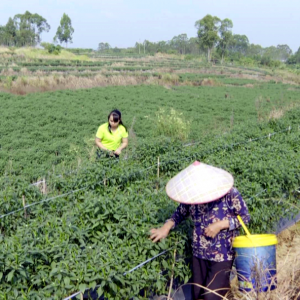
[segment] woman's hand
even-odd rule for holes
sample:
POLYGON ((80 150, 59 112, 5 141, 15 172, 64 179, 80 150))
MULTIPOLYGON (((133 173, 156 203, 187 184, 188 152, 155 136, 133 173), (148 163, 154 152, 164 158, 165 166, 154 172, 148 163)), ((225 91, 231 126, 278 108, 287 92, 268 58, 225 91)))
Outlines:
POLYGON ((175 224, 176 223, 172 220, 168 220, 163 226, 157 229, 154 228, 150 230, 151 236, 150 234, 150 239, 154 242, 156 242, 167 237, 171 229, 175 224))
POLYGON ((229 228, 229 221, 227 220, 223 220, 210 224, 205 230, 205 235, 209 237, 214 238, 220 231, 224 229, 229 228))
POLYGON ((114 151, 114 154, 119 155, 120 155, 122 150, 120 149, 118 149, 114 151))
POLYGON ((154 228, 150 230, 151 235, 150 238, 153 242, 156 242, 167 237, 169 233, 169 230, 165 228, 162 227, 157 229, 154 228))

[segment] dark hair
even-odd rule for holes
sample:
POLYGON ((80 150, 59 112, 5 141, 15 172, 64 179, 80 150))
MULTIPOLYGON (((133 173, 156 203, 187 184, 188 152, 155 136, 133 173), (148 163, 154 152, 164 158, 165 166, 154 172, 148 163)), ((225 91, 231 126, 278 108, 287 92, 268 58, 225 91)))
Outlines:
POLYGON ((114 122, 115 122, 119 121, 119 125, 125 126, 124 127, 127 133, 127 128, 123 123, 121 117, 121 112, 119 110, 115 109, 116 110, 113 110, 109 113, 108 118, 108 129, 110 133, 112 133, 111 131, 111 127, 109 121, 109 120, 112 114, 113 118, 114 122))

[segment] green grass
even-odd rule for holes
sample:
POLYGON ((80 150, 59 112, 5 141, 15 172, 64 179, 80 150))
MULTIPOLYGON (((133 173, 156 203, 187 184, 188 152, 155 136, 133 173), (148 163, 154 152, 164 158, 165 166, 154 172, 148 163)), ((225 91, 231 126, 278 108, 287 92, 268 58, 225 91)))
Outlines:
POLYGON ((86 61, 90 59, 88 56, 84 55, 76 55, 66 50, 62 50, 60 54, 56 55, 52 55, 47 52, 46 50, 33 48, 18 48, 13 51, 18 55, 23 55, 28 58, 33 59, 41 58, 60 59, 65 60, 63 59, 74 60, 81 60, 86 61))

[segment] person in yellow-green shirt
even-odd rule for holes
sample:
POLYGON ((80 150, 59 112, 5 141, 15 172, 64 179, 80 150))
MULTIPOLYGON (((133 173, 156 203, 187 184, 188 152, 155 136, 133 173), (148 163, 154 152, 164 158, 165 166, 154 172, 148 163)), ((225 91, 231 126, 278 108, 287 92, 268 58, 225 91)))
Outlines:
MULTIPOLYGON (((96 136, 95 142, 99 149, 103 150, 112 156, 119 157, 123 149, 127 148, 128 142, 128 132, 126 127, 123 123, 121 117, 121 112, 117 109, 110 112, 108 116, 108 122, 103 124, 99 126, 96 136)), ((99 154, 98 152, 98 157, 102 157, 100 156, 101 150, 99 154)))

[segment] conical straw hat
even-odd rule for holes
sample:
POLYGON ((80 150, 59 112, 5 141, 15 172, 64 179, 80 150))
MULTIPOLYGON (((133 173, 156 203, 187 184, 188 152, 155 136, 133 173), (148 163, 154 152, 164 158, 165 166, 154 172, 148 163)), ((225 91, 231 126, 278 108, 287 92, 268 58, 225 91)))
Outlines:
POLYGON ((229 191, 233 186, 234 180, 231 174, 221 169, 196 161, 195 162, 180 172, 167 183, 166 188, 167 195, 173 200, 186 204, 201 204, 210 202, 219 199, 229 192, 229 191))

